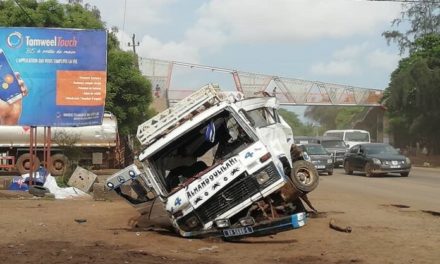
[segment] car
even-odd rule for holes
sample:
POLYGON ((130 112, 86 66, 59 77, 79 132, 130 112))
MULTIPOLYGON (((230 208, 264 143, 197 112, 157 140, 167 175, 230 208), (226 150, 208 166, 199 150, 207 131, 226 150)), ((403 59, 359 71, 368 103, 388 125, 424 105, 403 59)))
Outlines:
POLYGON ((388 144, 384 143, 366 143, 360 144, 351 147, 345 156, 344 161, 344 169, 346 174, 353 174, 353 171, 358 171, 365 172, 366 176, 369 177, 376 175, 381 175, 389 173, 398 173, 403 177, 408 177, 411 169, 411 162, 409 158, 399 153, 395 148, 388 144))
POLYGON ((302 149, 302 150, 305 156, 307 156, 310 158, 310 162, 314 165, 318 172, 319 173, 326 173, 329 175, 333 175, 333 159, 331 155, 327 152, 321 144, 313 143, 309 143, 311 144, 302 144, 298 146, 302 149))
POLYGON ((333 159, 333 163, 335 168, 339 168, 338 167, 343 165, 345 153, 347 152, 347 147, 344 141, 341 139, 334 137, 321 137, 320 140, 321 145, 329 152, 333 159))

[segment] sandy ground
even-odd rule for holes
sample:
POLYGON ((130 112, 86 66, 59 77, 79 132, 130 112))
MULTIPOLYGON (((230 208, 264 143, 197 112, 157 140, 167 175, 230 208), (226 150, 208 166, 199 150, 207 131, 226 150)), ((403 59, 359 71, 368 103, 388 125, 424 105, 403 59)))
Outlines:
POLYGON ((51 200, 37 199, 25 194, 20 194, 4 191, 0 192, 0 263, 191 263, 360 263, 440 263, 440 217, 434 212, 430 213, 400 204, 392 204, 388 200, 335 190, 330 183, 333 179, 323 177, 317 190, 310 194, 310 198, 320 213, 308 221, 306 227, 269 236, 256 238, 248 238, 238 242, 227 242, 217 239, 186 239, 178 237, 166 229, 167 225, 159 203, 155 204, 149 220, 147 215, 140 216, 136 210, 122 200, 106 201, 95 201, 90 198, 75 200, 51 200), (339 225, 351 227, 353 231, 349 233, 342 233, 329 228, 329 219, 334 219, 339 225))

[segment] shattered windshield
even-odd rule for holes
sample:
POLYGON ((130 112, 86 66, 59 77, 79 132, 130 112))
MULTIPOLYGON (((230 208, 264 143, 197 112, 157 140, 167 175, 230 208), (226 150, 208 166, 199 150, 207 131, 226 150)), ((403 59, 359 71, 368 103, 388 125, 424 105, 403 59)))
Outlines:
POLYGON ((199 125, 192 129, 187 131, 149 159, 151 167, 155 170, 156 174, 161 178, 166 189, 170 192, 190 178, 195 176, 213 165, 229 158, 237 154, 254 141, 243 128, 232 114, 228 110, 223 110, 222 112, 206 120, 199 125))

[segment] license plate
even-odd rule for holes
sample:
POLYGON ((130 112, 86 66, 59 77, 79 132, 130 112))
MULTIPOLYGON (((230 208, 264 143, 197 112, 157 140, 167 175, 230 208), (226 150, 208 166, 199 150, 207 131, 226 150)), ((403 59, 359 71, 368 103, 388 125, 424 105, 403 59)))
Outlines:
POLYGON ((325 165, 316 165, 317 170, 318 169, 322 169, 325 168, 325 165))
POLYGON ((400 165, 390 165, 390 168, 400 168, 400 165))
POLYGON ((223 230, 223 235, 226 237, 240 236, 243 235, 250 234, 254 232, 252 227, 250 226, 246 226, 248 227, 244 227, 228 229, 223 230))

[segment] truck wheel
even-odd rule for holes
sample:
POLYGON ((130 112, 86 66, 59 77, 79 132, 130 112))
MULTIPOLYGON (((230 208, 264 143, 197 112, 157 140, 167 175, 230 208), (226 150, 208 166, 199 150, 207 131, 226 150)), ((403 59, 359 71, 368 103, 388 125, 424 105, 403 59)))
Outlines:
MULTIPOLYGON (((29 173, 31 166, 31 155, 30 153, 27 153, 23 154, 17 159, 16 166, 20 174, 24 174, 29 173)), ((39 158, 38 157, 34 155, 33 158, 34 163, 33 166, 33 171, 35 171, 39 168, 40 162, 39 158)))
POLYGON ((307 161, 302 160, 298 160, 293 163, 293 167, 291 171, 290 177, 295 187, 299 190, 303 192, 307 193, 315 189, 319 182, 319 176, 317 171, 313 164, 307 161))
POLYGON ((48 188, 42 186, 34 185, 35 186, 30 186, 29 191, 29 193, 35 196, 40 197, 44 197, 45 195, 45 193, 50 193, 49 189, 46 189, 48 188))
POLYGON ((65 155, 61 154, 55 154, 51 156, 51 163, 49 169, 50 172, 52 176, 58 176, 63 175, 63 174, 66 170, 68 166, 69 162, 68 158, 65 155))

